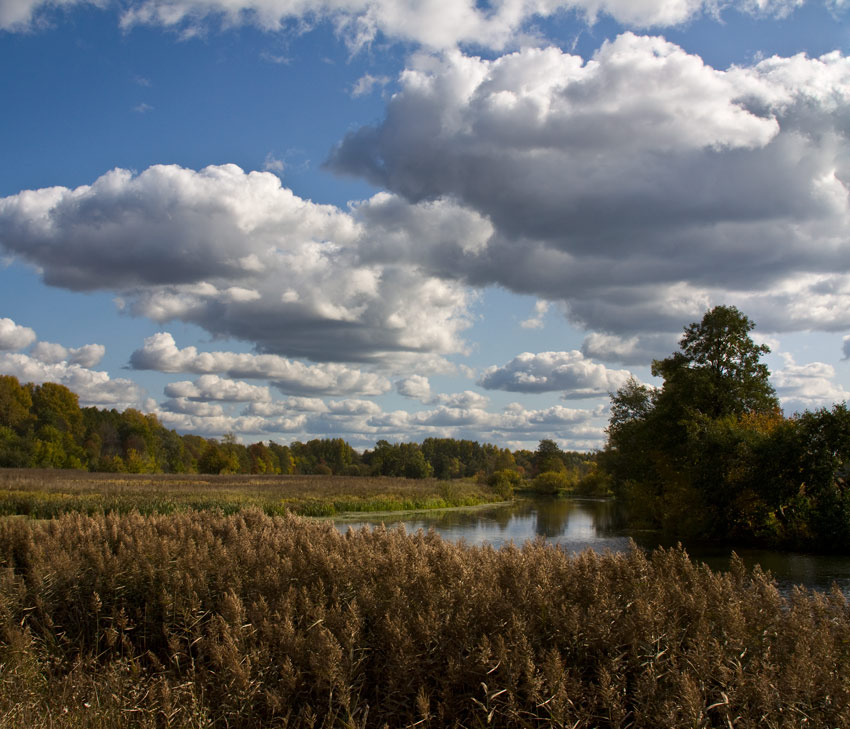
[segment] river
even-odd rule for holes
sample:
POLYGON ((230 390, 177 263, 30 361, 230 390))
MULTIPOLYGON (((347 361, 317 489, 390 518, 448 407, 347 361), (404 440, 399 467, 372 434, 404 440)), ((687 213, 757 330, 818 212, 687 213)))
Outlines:
MULTIPOLYGON (((526 541, 539 538, 570 552, 592 549, 599 552, 629 550, 633 539, 641 547, 651 549, 659 545, 657 533, 626 531, 615 501, 565 498, 553 499, 521 499, 511 504, 480 508, 362 516, 334 519, 340 531, 384 524, 390 529, 402 524, 408 532, 433 529, 447 539, 474 545, 489 544, 499 548, 511 541, 519 545, 526 541)), ((734 551, 751 567, 758 564, 773 575, 780 590, 787 591, 797 584, 814 589, 829 590, 834 582, 846 595, 850 596, 850 557, 817 555, 740 548, 734 551)), ((691 545, 684 545, 690 556, 716 569, 728 569, 731 548, 708 548, 691 545)))

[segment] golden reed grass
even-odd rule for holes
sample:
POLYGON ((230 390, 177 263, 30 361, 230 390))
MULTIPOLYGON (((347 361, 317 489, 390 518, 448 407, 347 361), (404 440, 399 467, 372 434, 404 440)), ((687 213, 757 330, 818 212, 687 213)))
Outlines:
POLYGON ((7 727, 641 727, 850 727, 850 607, 838 590, 828 594, 797 591, 783 598, 764 574, 746 571, 739 562, 723 575, 691 562, 681 550, 571 556, 542 542, 498 549, 451 544, 434 534, 384 530, 339 532, 330 524, 250 510, 234 515, 206 512, 165 515, 67 515, 51 521, 0 519, 0 725, 7 727))

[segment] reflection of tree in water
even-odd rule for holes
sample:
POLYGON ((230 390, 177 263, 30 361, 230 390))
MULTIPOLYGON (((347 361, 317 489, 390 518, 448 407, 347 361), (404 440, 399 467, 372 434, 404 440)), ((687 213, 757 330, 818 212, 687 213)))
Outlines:
POLYGON ((596 500, 576 500, 569 498, 555 498, 529 502, 527 509, 536 513, 535 533, 540 536, 552 538, 561 536, 568 531, 571 519, 575 528, 580 522, 586 525, 591 525, 596 536, 605 536, 619 533, 625 523, 624 515, 616 502, 612 499, 596 500))
POLYGON ((625 510, 622 502, 610 499, 583 501, 579 502, 584 509, 592 513, 594 525, 598 535, 609 535, 622 532, 625 528, 627 523, 625 510))
POLYGON ((507 504, 502 506, 481 508, 450 510, 435 510, 404 517, 397 520, 405 524, 408 531, 414 531, 421 528, 426 531, 430 528, 443 529, 449 529, 478 526, 482 520, 495 522, 501 529, 505 529, 513 517, 518 513, 516 504, 507 504))
POLYGON ((565 530, 570 515, 576 507, 576 502, 569 499, 539 500, 535 505, 536 511, 535 533, 539 536, 548 537, 556 537, 561 535, 565 530))
MULTIPOLYGON (((622 528, 623 521, 614 500, 574 500, 567 497, 523 499, 510 504, 487 508, 438 511, 404 515, 388 515, 384 518, 366 519, 367 523, 384 523, 391 528, 403 522, 407 531, 413 533, 419 529, 428 530, 432 528, 459 536, 473 537, 477 529, 486 524, 495 525, 501 533, 510 529, 523 531, 522 523, 526 525, 524 534, 519 533, 514 537, 521 541, 534 535, 552 539, 563 536, 570 527, 582 531, 590 527, 595 534, 601 536, 615 534, 622 528), (463 535, 465 530, 469 531, 469 535, 463 535)), ((593 540, 593 534, 587 536, 593 540)))

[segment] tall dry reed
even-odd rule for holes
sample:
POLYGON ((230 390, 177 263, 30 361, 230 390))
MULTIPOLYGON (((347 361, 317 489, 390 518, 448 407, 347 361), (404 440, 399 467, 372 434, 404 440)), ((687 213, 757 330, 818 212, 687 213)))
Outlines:
POLYGON ((761 572, 749 573, 739 562, 725 575, 695 564, 681 551, 573 556, 539 542, 500 550, 451 544, 432 534, 383 530, 338 533, 332 525, 288 517, 269 517, 256 510, 229 516, 214 514, 67 516, 49 522, 0 519, 0 724, 4 727, 533 727, 850 727, 850 610, 843 595, 797 591, 785 599, 761 572))

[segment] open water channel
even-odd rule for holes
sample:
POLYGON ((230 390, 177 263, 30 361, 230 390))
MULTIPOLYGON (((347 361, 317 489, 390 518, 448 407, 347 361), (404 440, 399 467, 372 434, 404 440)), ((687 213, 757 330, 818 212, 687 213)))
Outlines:
MULTIPOLYGON (((633 542, 646 550, 659 546, 658 535, 652 532, 629 531, 624 528, 623 519, 614 501, 563 498, 521 500, 511 504, 480 508, 337 518, 334 523, 342 531, 385 524, 389 529, 403 525, 408 532, 433 529, 447 539, 474 545, 489 544, 498 548, 510 542, 520 545, 528 540, 541 539, 571 552, 592 549, 599 552, 629 550, 633 542)), ((786 591, 796 584, 821 590, 829 590, 834 582, 846 595, 850 596, 850 557, 815 555, 743 548, 734 550, 748 566, 758 565, 772 573, 780 590, 786 591)), ((685 548, 693 559, 705 562, 714 569, 728 569, 732 548, 709 548, 686 544, 685 548)))

